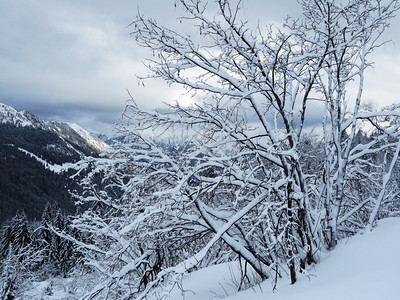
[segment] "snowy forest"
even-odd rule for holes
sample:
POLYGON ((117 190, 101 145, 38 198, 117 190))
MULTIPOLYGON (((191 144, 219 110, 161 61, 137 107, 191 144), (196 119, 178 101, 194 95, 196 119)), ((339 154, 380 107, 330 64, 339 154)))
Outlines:
POLYGON ((182 29, 171 29, 139 13, 130 26, 132 38, 140 45, 150 50, 151 56, 144 61, 150 73, 139 78, 140 83, 155 79, 182 86, 194 102, 188 106, 178 103, 156 110, 147 110, 140 107, 132 94, 123 113, 124 122, 116 128, 125 139, 97 158, 88 157, 75 163, 70 178, 80 183, 80 189, 73 195, 80 210, 67 217, 54 205, 47 205, 40 222, 30 224, 22 212, 3 225, 0 237, 1 299, 22 298, 32 282, 44 281, 51 277, 63 278, 68 289, 75 291, 76 299, 167 299, 172 290, 180 287, 185 276, 197 270, 229 262, 238 262, 241 274, 236 289, 243 290, 269 279, 273 290, 284 277, 295 285, 298 278, 320 262, 322 253, 334 251, 340 241, 362 232, 373 231, 378 220, 400 216, 400 164, 400 104, 379 108, 363 99, 365 72, 374 65, 370 55, 386 42, 382 36, 400 7, 399 0, 298 0, 303 12, 301 19, 287 17, 284 27, 259 23, 254 29, 243 17, 241 1, 178 0, 175 5, 182 8, 182 29), (71 283, 70 278, 75 278, 82 283, 71 283), (190 36, 184 29, 191 27, 190 36))

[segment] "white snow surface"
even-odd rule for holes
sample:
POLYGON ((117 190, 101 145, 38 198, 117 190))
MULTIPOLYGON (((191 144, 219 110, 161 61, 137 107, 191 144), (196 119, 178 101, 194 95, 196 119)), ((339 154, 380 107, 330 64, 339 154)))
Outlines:
POLYGON ((361 299, 366 300, 389 299, 400 299, 400 218, 390 218, 379 221, 378 226, 371 232, 366 232, 349 239, 341 241, 335 250, 324 254, 320 262, 310 270, 308 276, 300 275, 297 284, 291 285, 288 278, 282 278, 277 287, 277 291, 272 291, 272 282, 268 280, 250 289, 237 293, 235 289, 235 281, 230 270, 236 268, 225 264, 214 266, 194 272, 184 280, 183 287, 186 291, 183 298, 182 292, 175 289, 169 299, 202 300, 213 299, 240 300, 263 300, 268 299, 281 300, 285 299, 308 300, 333 300, 361 299))
POLYGON ((111 147, 99 138, 97 138, 77 124, 75 123, 66 123, 76 132, 90 145, 94 148, 99 150, 102 151, 108 149, 112 148, 111 147))

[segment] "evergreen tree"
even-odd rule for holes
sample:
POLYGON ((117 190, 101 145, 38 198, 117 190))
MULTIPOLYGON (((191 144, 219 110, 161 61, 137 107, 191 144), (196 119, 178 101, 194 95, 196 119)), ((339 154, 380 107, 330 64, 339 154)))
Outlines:
POLYGON ((26 216, 24 212, 17 214, 13 219, 4 226, 3 233, 0 242, 0 257, 7 257, 11 245, 13 253, 17 254, 21 253, 26 250, 25 248, 29 245, 31 241, 30 234, 28 227, 28 222, 26 216))
POLYGON ((56 276, 59 275, 66 276, 68 272, 74 264, 75 260, 75 251, 72 243, 59 235, 62 233, 70 233, 68 221, 66 217, 61 211, 56 202, 54 205, 47 204, 43 213, 40 228, 36 237, 37 241, 37 247, 44 253, 42 264, 43 269, 48 269, 46 272, 56 276))
POLYGON ((0 283, 1 281, 0 290, 0 295, 1 299, 5 299, 10 300, 15 299, 17 287, 19 285, 17 284, 18 274, 22 274, 19 269, 19 264, 18 260, 13 252, 12 246, 10 246, 6 257, 2 265, 0 277, 0 283))
POLYGON ((0 258, 4 258, 7 256, 12 239, 11 233, 12 231, 10 222, 7 222, 3 227, 3 228, 0 241, 0 258))

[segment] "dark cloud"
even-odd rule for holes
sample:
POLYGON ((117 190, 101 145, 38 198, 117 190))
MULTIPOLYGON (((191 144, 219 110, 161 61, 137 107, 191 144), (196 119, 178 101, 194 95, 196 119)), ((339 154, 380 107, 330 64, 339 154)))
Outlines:
POLYGON ((93 119, 99 122, 108 123, 117 117, 116 111, 122 112, 126 97, 125 89, 129 89, 134 83, 135 65, 139 64, 136 60, 134 44, 125 28, 129 23, 128 14, 124 8, 113 9, 101 6, 100 1, 27 1, 21 2, 4 0, 0 4, 0 100, 10 105, 29 110, 45 118, 75 119, 79 122, 78 115, 89 116, 88 112, 92 112, 93 119), (97 114, 100 109, 102 114, 97 114))
MULTIPOLYGON (((147 82, 145 87, 138 86, 134 75, 147 73, 141 61, 150 53, 146 50, 138 47, 129 35, 130 28, 126 27, 133 20, 139 7, 141 12, 173 27, 182 26, 176 19, 181 10, 173 5, 174 1, 121 0, 117 1, 101 0, 28 0, 24 1, 2 0, 0 4, 0 101, 20 109, 26 109, 46 119, 72 121, 95 131, 101 127, 118 122, 128 96, 125 90, 128 89, 137 101, 148 108, 160 106, 163 101, 172 102, 176 100, 188 101, 176 86, 170 87, 163 83, 151 81, 147 82)), ((295 15, 300 12, 295 0, 277 1, 245 0, 244 18, 249 19, 251 24, 278 22, 287 14, 295 15)), ((385 83, 385 98, 394 98, 394 89, 387 88, 399 75, 399 68, 389 62, 395 60, 399 61, 398 48, 388 45, 384 52, 385 61, 379 64, 383 52, 376 52, 377 74, 391 73, 390 81, 379 77, 373 81, 374 90, 370 90, 370 98, 376 98, 379 93, 377 89, 385 83)), ((398 17, 388 33, 388 37, 400 37, 398 17)))

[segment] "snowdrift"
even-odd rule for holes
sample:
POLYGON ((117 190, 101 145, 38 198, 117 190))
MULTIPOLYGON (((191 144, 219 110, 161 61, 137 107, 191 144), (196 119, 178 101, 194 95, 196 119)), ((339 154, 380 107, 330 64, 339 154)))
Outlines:
POLYGON ((320 263, 310 270, 308 276, 299 276, 298 282, 294 285, 290 285, 289 280, 284 278, 278 283, 277 291, 273 292, 270 280, 265 282, 260 285, 238 293, 236 292, 237 282, 232 271, 235 267, 224 264, 210 267, 193 273, 183 282, 183 287, 186 291, 183 296, 181 291, 174 290, 169 299, 201 300, 212 299, 243 300, 263 300, 268 299, 281 300, 285 299, 308 300, 320 299, 331 300, 361 299, 366 300, 389 299, 400 299, 400 218, 391 218, 379 221, 378 226, 371 232, 366 232, 341 242, 334 251, 324 254, 320 263))

